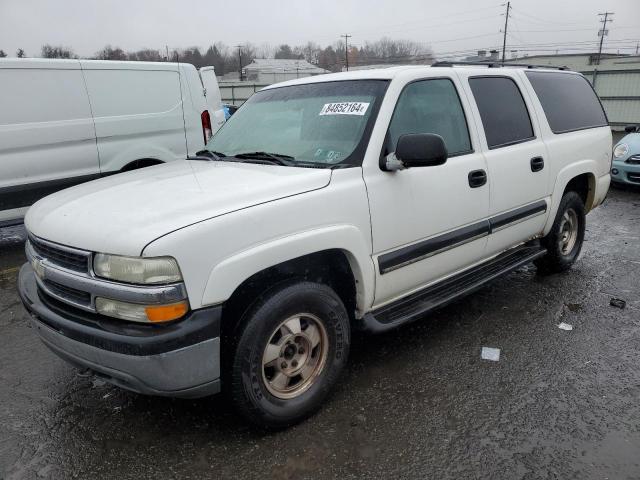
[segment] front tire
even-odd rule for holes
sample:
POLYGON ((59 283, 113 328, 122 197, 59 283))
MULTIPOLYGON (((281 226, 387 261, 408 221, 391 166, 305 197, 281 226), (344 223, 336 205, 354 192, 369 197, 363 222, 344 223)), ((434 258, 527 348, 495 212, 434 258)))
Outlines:
POLYGON ((560 203, 554 223, 549 233, 540 241, 547 251, 546 255, 534 262, 541 273, 557 273, 568 270, 577 259, 581 251, 584 239, 586 222, 584 204, 582 199, 575 191, 566 192, 560 203))
POLYGON ((347 360, 350 343, 350 322, 344 305, 334 291, 325 285, 308 282, 297 282, 282 285, 269 292, 244 315, 235 338, 235 347, 231 364, 229 393, 234 404, 242 415, 257 426, 271 428, 282 428, 299 422, 315 412, 335 384, 347 360))

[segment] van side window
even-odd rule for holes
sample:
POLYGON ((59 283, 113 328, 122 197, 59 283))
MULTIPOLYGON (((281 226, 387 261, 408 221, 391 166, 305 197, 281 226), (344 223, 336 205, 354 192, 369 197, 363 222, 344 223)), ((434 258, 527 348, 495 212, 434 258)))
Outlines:
POLYGON ((576 74, 548 72, 526 72, 526 75, 539 99, 552 131, 556 134, 608 125, 606 115, 593 89, 585 77, 576 74))
POLYGON ((389 128, 389 136, 391 143, 391 151, 395 150, 398 139, 402 134, 419 133, 431 133, 440 135, 444 140, 450 157, 470 152, 471 146, 469 134, 465 116, 458 94, 452 81, 448 79, 434 79, 414 82, 405 87, 398 100, 389 128))
POLYGON ((502 147, 530 140, 534 138, 533 130, 528 111, 521 93, 517 85, 511 78, 503 77, 477 77, 468 79, 479 111, 486 136, 489 149, 502 147))

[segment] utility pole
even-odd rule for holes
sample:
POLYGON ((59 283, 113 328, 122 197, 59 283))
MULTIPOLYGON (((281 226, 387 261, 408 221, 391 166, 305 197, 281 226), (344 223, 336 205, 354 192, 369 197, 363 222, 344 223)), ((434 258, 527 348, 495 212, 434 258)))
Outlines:
POLYGON ((592 86, 595 88, 598 70, 598 66, 600 65, 602 49, 603 45, 604 38, 608 33, 607 26, 607 22, 611 22, 614 20, 608 17, 614 15, 614 12, 605 12, 603 13, 598 13, 599 17, 605 17, 599 21, 604 24, 603 25, 602 29, 598 31, 598 36, 600 36, 599 48, 595 65, 593 76, 592 86))
POLYGON ((344 35, 342 35, 340 36, 345 38, 345 61, 346 71, 349 71, 348 54, 348 38, 352 37, 352 35, 346 34, 344 35))
POLYGON ((508 1, 506 5, 505 22, 503 36, 502 58, 502 65, 504 65, 505 61, 506 40, 507 36, 508 23, 509 13, 511 8, 510 5, 510 1, 508 1))
POLYGON ((168 45, 165 45, 166 51, 166 61, 168 62, 170 61, 168 45))
POLYGON ((238 69, 239 75, 239 80, 241 81, 243 80, 242 67, 242 63, 241 50, 242 46, 241 45, 237 45, 236 47, 238 50, 239 70, 238 69))
POLYGON ((600 37, 599 47, 596 65, 600 64, 601 55, 603 44, 604 38, 608 33, 607 26, 607 22, 611 22, 614 20, 609 18, 609 16, 614 14, 614 12, 605 12, 597 14, 605 18, 599 21, 604 24, 601 30, 599 30, 598 34, 600 37))

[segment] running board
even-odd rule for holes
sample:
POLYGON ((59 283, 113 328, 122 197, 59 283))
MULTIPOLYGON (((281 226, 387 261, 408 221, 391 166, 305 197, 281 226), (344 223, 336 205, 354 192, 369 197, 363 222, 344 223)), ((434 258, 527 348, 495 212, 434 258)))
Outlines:
POLYGON ((478 290, 487 283, 528 263, 544 255, 547 251, 540 245, 539 240, 535 240, 509 250, 486 262, 398 300, 365 314, 362 320, 362 329, 372 333, 381 333, 418 319, 422 316, 453 301, 458 298, 478 290))

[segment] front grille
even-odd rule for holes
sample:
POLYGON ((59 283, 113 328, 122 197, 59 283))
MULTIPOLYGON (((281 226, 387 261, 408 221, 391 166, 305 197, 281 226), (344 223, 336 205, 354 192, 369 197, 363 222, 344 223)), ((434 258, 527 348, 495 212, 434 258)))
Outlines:
POLYGON ((60 300, 64 300, 69 302, 87 307, 90 307, 91 303, 91 296, 88 292, 84 292, 76 289, 59 284, 50 280, 44 280, 44 283, 48 291, 59 298, 60 300))
POLYGON ((633 164, 640 164, 640 155, 633 155, 626 160, 626 163, 633 164))
POLYGON ((88 262, 89 256, 86 254, 75 253, 70 250, 53 246, 51 243, 42 241, 30 236, 29 241, 34 251, 39 255, 53 264, 75 271, 84 273, 88 272, 88 262))
POLYGON ((627 173, 628 180, 631 182, 638 183, 640 183, 640 173, 627 173))

